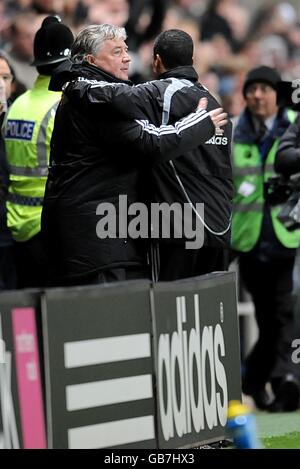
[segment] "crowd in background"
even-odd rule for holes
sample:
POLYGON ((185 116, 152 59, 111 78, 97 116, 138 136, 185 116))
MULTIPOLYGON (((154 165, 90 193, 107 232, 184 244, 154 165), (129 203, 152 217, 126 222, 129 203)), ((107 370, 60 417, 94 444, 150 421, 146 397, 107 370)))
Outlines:
POLYGON ((33 37, 47 14, 58 14, 71 29, 75 35, 85 26, 91 24, 109 23, 119 26, 126 26, 129 48, 132 58, 130 77, 133 82, 143 82, 152 78, 151 64, 153 41, 156 35, 162 30, 174 28, 181 29, 187 32, 193 37, 195 45, 195 67, 200 76, 200 80, 220 99, 226 111, 232 116, 239 115, 243 107, 242 86, 247 71, 257 64, 264 64, 276 68, 285 80, 300 77, 300 9, 287 2, 263 2, 255 9, 251 10, 238 0, 0 0, 0 47, 8 52, 18 80, 15 86, 17 93, 32 86, 36 77, 36 70, 31 66, 33 37))

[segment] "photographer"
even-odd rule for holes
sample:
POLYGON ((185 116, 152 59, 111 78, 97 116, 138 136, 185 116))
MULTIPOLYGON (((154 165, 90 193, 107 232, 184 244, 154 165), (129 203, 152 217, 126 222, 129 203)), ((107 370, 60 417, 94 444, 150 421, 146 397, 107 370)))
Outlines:
POLYGON ((300 115, 299 113, 295 122, 291 124, 285 133, 282 137, 275 160, 275 165, 274 165, 276 172, 288 176, 300 172, 300 115))
POLYGON ((234 134, 233 160, 234 180, 236 192, 234 203, 234 213, 232 231, 232 246, 239 256, 241 277, 244 285, 251 295, 255 306, 255 312, 259 333, 259 338, 245 361, 242 384, 243 392, 253 397, 257 407, 273 412, 294 410, 298 408, 300 390, 291 359, 292 330, 294 325, 292 291, 294 286, 292 278, 296 249, 299 245, 300 233, 298 229, 290 233, 277 217, 281 207, 271 205, 269 200, 265 198, 264 185, 270 178, 275 176, 274 163, 277 148, 283 134, 295 117, 295 113, 277 105, 277 87, 280 77, 276 70, 265 66, 261 66, 250 71, 246 78, 243 89, 246 106, 244 113, 240 116, 234 134), (272 402, 266 388, 266 382, 271 382, 275 398, 272 402))
MULTIPOLYGON (((300 179, 299 175, 300 171, 300 114, 298 113, 296 121, 290 125, 282 137, 275 160, 275 170, 286 178, 294 181, 294 199, 299 201, 300 197, 300 179)), ((299 273, 300 268, 299 264, 300 258, 299 256, 300 252, 298 249, 295 265, 294 278, 294 291, 296 295, 296 307, 295 305, 296 326, 293 330, 293 335, 296 339, 300 337, 300 284, 299 273)), ((299 226, 299 212, 296 212, 292 219, 289 219, 289 222, 292 226, 294 220, 295 226, 299 226)), ((288 96, 282 96, 287 102, 294 91, 292 87, 288 96)), ((295 110, 299 111, 299 105, 290 103, 295 110)), ((298 368, 297 373, 298 379, 300 374, 300 367, 298 363, 297 368, 298 368)))

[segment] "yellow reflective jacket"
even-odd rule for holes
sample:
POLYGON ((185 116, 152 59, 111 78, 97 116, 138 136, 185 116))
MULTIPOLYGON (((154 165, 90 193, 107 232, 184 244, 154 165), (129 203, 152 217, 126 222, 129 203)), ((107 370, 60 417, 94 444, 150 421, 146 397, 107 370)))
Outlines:
POLYGON ((20 96, 11 106, 4 123, 4 132, 6 153, 10 171, 10 184, 7 205, 8 226, 11 230, 15 240, 19 242, 27 241, 40 232, 40 225, 42 206, 47 176, 50 151, 50 142, 54 124, 55 113, 60 99, 61 94, 47 90, 51 77, 39 75, 33 88, 20 96))

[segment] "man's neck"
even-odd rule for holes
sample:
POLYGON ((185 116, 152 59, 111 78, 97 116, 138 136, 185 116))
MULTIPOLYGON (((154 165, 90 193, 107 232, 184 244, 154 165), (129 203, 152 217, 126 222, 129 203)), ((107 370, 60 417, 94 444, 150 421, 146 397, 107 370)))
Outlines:
POLYGON ((258 130, 261 125, 261 121, 262 122, 264 123, 266 127, 268 132, 272 130, 275 120, 277 116, 277 113, 274 113, 274 114, 268 117, 264 118, 259 117, 254 115, 252 115, 253 122, 254 124, 255 130, 258 130))
POLYGON ((273 128, 274 123, 277 116, 277 113, 276 113, 271 116, 266 118, 264 122, 265 122, 265 124, 269 131, 273 128))

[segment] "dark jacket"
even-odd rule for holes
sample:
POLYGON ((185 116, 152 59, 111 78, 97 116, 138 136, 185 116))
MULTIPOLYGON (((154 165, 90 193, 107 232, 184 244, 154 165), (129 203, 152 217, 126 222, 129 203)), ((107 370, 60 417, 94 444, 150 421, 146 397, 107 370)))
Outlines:
MULTIPOLYGON (((182 204, 192 202, 194 206, 198 203, 204 203, 204 218, 206 225, 204 241, 204 245, 226 247, 230 242, 230 222, 232 209, 233 185, 230 153, 231 145, 231 122, 226 127, 222 136, 215 136, 193 150, 185 152, 173 162, 163 162, 153 167, 152 176, 155 201, 161 202, 165 201, 169 203, 178 202, 182 204), (221 235, 224 231, 227 233, 221 235)), ((197 99, 208 97, 208 111, 221 106, 207 90, 197 83, 198 77, 193 67, 179 67, 165 73, 159 77, 165 85, 165 94, 167 89, 166 84, 170 78, 176 78, 181 81, 187 80, 197 85, 196 91, 197 99)), ((170 108, 169 122, 174 123, 185 109, 180 93, 176 92, 173 97, 170 108)), ((193 96, 194 87, 190 87, 186 90, 190 100, 193 96)))
MULTIPOLYGON (((0 247, 7 246, 12 244, 12 237, 10 231, 7 226, 6 200, 7 193, 8 189, 9 179, 9 171, 7 162, 6 158, 4 141, 0 132, 0 247)), ((0 117, 0 126, 2 123, 3 117, 4 116, 0 117)))
POLYGON ((275 161, 275 168, 276 172, 280 173, 286 176, 300 172, 300 115, 299 115, 294 123, 290 125, 282 137, 278 150, 275 161))
MULTIPOLYGON (((96 232, 100 216, 96 213, 99 203, 111 203, 118 217, 119 195, 125 195, 128 199, 128 204, 141 200, 140 181, 140 173, 146 162, 156 163, 160 158, 168 159, 179 156, 186 145, 191 148, 195 145, 195 139, 204 140, 199 134, 200 124, 210 138, 214 132, 214 127, 206 112, 198 112, 181 123, 176 127, 163 129, 162 133, 144 120, 139 122, 117 121, 114 115, 104 103, 96 109, 87 108, 81 94, 81 90, 85 83, 125 83, 91 65, 73 65, 69 63, 57 71, 50 84, 50 89, 60 89, 63 83, 78 77, 79 88, 71 100, 65 91, 57 111, 51 144, 50 167, 42 216, 42 228, 45 238, 50 261, 51 276, 59 283, 110 268, 142 266, 145 262, 145 250, 140 241, 129 238, 114 238, 99 239, 96 232)), ((115 218, 112 214, 110 221, 115 218)))
MULTIPOLYGON (((230 158, 231 136, 231 122, 226 127, 223 137, 212 137, 205 133, 205 128, 201 129, 204 138, 202 143, 189 152, 187 147, 171 165, 169 161, 158 163, 150 168, 147 175, 149 201, 188 204, 204 203, 204 218, 207 225, 204 244, 208 246, 228 246, 230 241, 230 222, 232 206, 233 190, 232 174, 230 158)), ((220 106, 208 91, 198 83, 198 76, 193 67, 188 66, 176 68, 165 73, 157 80, 131 88, 122 85, 106 86, 102 83, 74 82, 67 87, 66 93, 70 100, 75 99, 78 94, 87 107, 96 112, 97 106, 105 104, 127 118, 147 118, 156 125, 163 123, 173 123, 184 115, 193 110, 202 96, 208 98, 208 111, 220 106)), ((182 238, 181 242, 186 240, 182 238)))

